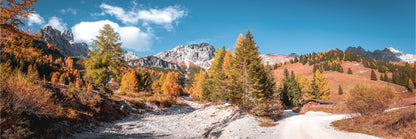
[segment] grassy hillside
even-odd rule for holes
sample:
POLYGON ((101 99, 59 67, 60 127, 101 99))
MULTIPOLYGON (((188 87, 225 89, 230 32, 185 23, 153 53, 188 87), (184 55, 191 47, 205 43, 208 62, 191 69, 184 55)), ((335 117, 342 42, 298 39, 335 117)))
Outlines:
MULTIPOLYGON (((378 86, 385 86, 392 87, 404 97, 415 96, 415 93, 408 92, 407 88, 403 86, 383 81, 380 80, 374 81, 370 79, 370 75, 372 69, 364 67, 362 63, 354 62, 343 61, 342 66, 346 72, 342 73, 335 71, 324 71, 323 74, 327 80, 330 87, 331 95, 330 100, 335 101, 343 101, 343 95, 338 95, 338 88, 340 84, 343 90, 344 95, 349 92, 352 87, 357 84, 361 84, 363 83, 367 84, 371 86, 377 85, 378 86), (347 74, 348 68, 351 68, 353 74, 347 74)), ((313 65, 307 65, 309 64, 304 65, 300 63, 295 63, 291 64, 287 64, 280 67, 273 71, 276 80, 279 87, 283 76, 283 72, 286 67, 289 71, 293 70, 296 75, 307 77, 311 81, 314 75, 313 70, 313 65)), ((377 70, 374 70, 378 78, 382 74, 384 75, 384 73, 379 73, 377 70)), ((391 72, 386 72, 390 79, 392 75, 391 72)))

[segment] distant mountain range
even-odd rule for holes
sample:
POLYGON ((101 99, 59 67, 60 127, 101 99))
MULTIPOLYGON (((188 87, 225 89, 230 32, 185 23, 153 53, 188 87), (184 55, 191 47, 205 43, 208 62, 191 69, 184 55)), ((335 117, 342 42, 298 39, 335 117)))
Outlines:
POLYGON ((360 46, 356 47, 349 47, 345 50, 365 57, 367 57, 378 60, 390 61, 399 62, 405 62, 412 63, 416 61, 416 55, 414 54, 408 54, 404 55, 403 52, 397 50, 391 47, 387 47, 383 50, 376 50, 372 52, 366 50, 360 46))
MULTIPOLYGON (((210 65, 210 63, 215 55, 215 48, 211 44, 205 43, 199 43, 201 44, 179 45, 172 49, 161 52, 153 56, 139 57, 133 52, 129 51, 122 57, 132 66, 155 67, 171 69, 179 69, 181 66, 187 69, 190 67, 200 67, 206 70, 210 65)), ((51 27, 50 25, 39 31, 38 36, 52 44, 57 48, 63 51, 66 56, 81 56, 86 57, 89 51, 87 43, 75 43, 72 32, 66 30, 62 33, 58 30, 51 27)), ((416 54, 407 54, 405 55, 401 52, 391 47, 388 47, 383 50, 376 50, 372 52, 366 50, 360 46, 358 47, 349 47, 345 50, 347 51, 378 60, 401 62, 407 62, 412 63, 416 61, 416 54)), ((285 62, 295 58, 297 54, 286 55, 268 54, 261 55, 264 64, 272 65, 285 62)))
POLYGON ((66 30, 62 33, 58 30, 50 26, 46 26, 45 28, 40 30, 37 35, 51 44, 55 46, 54 47, 59 49, 63 51, 66 56, 79 56, 86 57, 89 51, 88 45, 85 43, 76 43, 74 40, 73 34, 70 30, 66 30))

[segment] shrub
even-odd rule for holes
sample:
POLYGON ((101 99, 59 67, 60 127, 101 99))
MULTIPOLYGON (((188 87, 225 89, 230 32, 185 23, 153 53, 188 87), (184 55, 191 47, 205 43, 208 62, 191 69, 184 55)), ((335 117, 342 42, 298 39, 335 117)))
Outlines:
POLYGON ((11 75, 10 73, 6 73, 2 72, 1 79, 1 103, 0 107, 1 115, 1 136, 5 138, 24 138, 29 136, 33 133, 30 130, 30 120, 32 120, 27 117, 39 118, 44 117, 54 117, 62 115, 64 113, 62 111, 58 111, 63 107, 55 104, 50 98, 52 96, 52 92, 41 86, 37 85, 30 81, 29 77, 25 76, 24 74, 19 72, 15 73, 17 75, 11 75))
POLYGON ((374 86, 370 87, 366 85, 357 84, 354 88, 352 88, 349 94, 347 94, 345 102, 348 109, 354 112, 360 113, 362 115, 369 115, 383 113, 385 109, 387 109, 390 104, 396 99, 398 95, 396 93, 392 88, 384 87, 378 87, 374 86))

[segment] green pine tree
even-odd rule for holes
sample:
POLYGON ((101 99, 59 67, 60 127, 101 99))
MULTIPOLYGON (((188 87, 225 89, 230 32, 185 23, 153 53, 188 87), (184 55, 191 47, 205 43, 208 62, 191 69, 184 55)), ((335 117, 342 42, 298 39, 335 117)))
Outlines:
POLYGON ((377 81, 377 77, 373 69, 371 72, 371 80, 373 80, 377 81))
POLYGON ((107 23, 101 30, 100 28, 99 34, 93 42, 92 45, 92 51, 87 54, 91 57, 86 59, 86 77, 91 80, 89 81, 93 84, 101 89, 101 92, 105 92, 108 91, 107 86, 108 82, 112 79, 116 82, 120 82, 121 78, 121 73, 120 69, 124 64, 124 60, 122 59, 122 55, 125 51, 121 48, 120 37, 119 33, 115 32, 113 28, 107 23))
POLYGON ((239 103, 242 108, 248 110, 257 115, 261 115, 265 114, 267 107, 267 102, 274 97, 275 89, 271 89, 272 80, 270 79, 271 75, 267 75, 271 73, 266 71, 261 61, 260 53, 258 52, 258 48, 253 38, 253 37, 249 30, 244 38, 241 34, 237 40, 237 44, 235 48, 234 56, 232 61, 233 71, 233 80, 229 87, 233 88, 231 94, 234 103, 236 99, 242 100, 239 103))
POLYGON ((349 67, 348 70, 348 74, 352 74, 352 71, 349 67))
POLYGON ((341 85, 339 85, 338 92, 339 95, 342 95, 343 93, 343 89, 342 91, 341 85))
POLYGON ((225 75, 223 69, 224 57, 226 52, 225 51, 225 47, 222 48, 224 49, 219 49, 219 48, 216 50, 214 59, 212 62, 208 71, 208 76, 204 82, 204 94, 208 100, 216 102, 220 99, 225 100, 225 90, 223 86, 223 82, 221 82, 225 79, 225 75))

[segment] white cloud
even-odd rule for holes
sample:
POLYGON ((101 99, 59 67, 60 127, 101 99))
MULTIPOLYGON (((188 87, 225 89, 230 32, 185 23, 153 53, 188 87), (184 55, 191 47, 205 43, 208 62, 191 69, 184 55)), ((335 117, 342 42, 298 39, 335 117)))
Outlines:
POLYGON ((177 21, 179 19, 187 15, 187 12, 185 8, 181 8, 180 6, 171 6, 161 9, 152 9, 145 10, 136 8, 135 6, 128 11, 127 11, 120 7, 108 5, 108 4, 103 3, 99 6, 103 11, 103 13, 97 14, 95 15, 99 15, 108 14, 115 17, 120 20, 125 24, 136 24, 141 21, 143 22, 143 25, 147 25, 150 23, 158 24, 159 25, 163 25, 166 29, 171 30, 173 29, 172 23, 177 21))
POLYGON ((55 16, 51 17, 46 25, 43 26, 51 26, 56 29, 60 30, 62 33, 62 31, 67 30, 67 24, 62 21, 62 19, 55 16))
POLYGON ((72 32, 74 33, 74 37, 75 41, 78 41, 91 42, 91 40, 97 38, 95 37, 99 35, 99 30, 106 24, 110 24, 112 28, 120 34, 122 45, 122 47, 136 50, 137 51, 146 51, 150 50, 151 42, 153 35, 152 33, 148 32, 144 32, 139 28, 132 26, 121 27, 118 24, 108 20, 100 20, 102 21, 90 22, 82 22, 77 24, 72 27, 72 32))
POLYGON ((75 15, 77 14, 77 10, 70 8, 66 8, 68 9, 61 9, 60 12, 65 14, 66 13, 73 13, 71 14, 75 15))
POLYGON ((35 13, 31 13, 28 17, 28 25, 31 26, 35 24, 41 25, 45 23, 44 22, 43 16, 42 18, 39 14, 35 13))

